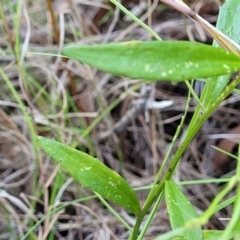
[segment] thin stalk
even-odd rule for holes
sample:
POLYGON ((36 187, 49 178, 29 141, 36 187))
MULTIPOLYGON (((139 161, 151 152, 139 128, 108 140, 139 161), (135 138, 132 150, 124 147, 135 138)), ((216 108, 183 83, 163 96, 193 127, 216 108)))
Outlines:
POLYGON ((96 195, 99 199, 108 209, 118 221, 122 223, 125 227, 127 229, 131 232, 132 232, 132 228, 128 225, 114 209, 101 197, 101 195, 95 192, 96 195))
POLYGON ((52 25, 54 34, 55 41, 56 41, 59 46, 60 43, 60 33, 59 31, 57 22, 55 16, 52 4, 52 0, 46 0, 47 5, 50 13, 52 25))
MULTIPOLYGON (((221 240, 225 240, 232 232, 235 240, 240 238, 240 230, 239 226, 240 224, 239 220, 240 212, 240 188, 238 185, 236 197, 234 204, 233 213, 232 217, 225 230, 223 234, 220 239, 221 240)), ((235 183, 239 182, 240 179, 238 178, 237 177, 237 182, 235 183)))
POLYGON ((162 191, 159 195, 159 196, 156 202, 153 207, 153 208, 150 213, 145 225, 144 226, 141 232, 138 237, 138 240, 139 240, 143 239, 146 232, 149 226, 150 225, 153 218, 163 198, 164 194, 162 191))
POLYGON ((124 13, 141 26, 153 36, 158 40, 161 41, 163 40, 158 36, 158 34, 152 30, 149 26, 144 23, 134 15, 130 12, 120 3, 116 0, 110 0, 110 2, 111 2, 124 12, 124 13))
POLYGON ((187 147, 190 143, 203 124, 206 120, 215 110, 220 104, 231 92, 240 82, 240 77, 231 82, 225 89, 223 93, 220 96, 206 111, 203 115, 197 116, 200 118, 194 124, 190 124, 189 129, 186 135, 186 137, 182 144, 178 149, 174 156, 170 165, 162 180, 160 182, 155 188, 148 200, 144 206, 138 218, 137 219, 133 232, 132 237, 132 239, 137 239, 138 233, 142 220, 149 210, 154 202, 164 189, 164 185, 165 181, 171 179, 183 153, 184 153, 187 147))
MULTIPOLYGON (((187 114, 191 98, 191 91, 189 91, 187 100, 184 114, 182 117, 181 121, 177 129, 173 139, 167 152, 160 169, 158 172, 158 174, 156 175, 154 183, 152 188, 151 189, 150 193, 149 193, 147 198, 145 202, 145 204, 150 200, 152 195, 155 190, 156 185, 159 180, 160 177, 163 171, 163 169, 166 163, 170 156, 172 150, 179 135, 184 122, 187 114)), ((146 222, 148 223, 145 226, 143 231, 144 231, 145 234, 146 229, 147 231, 147 227, 150 223, 146 222)), ((160 192, 161 196, 158 200, 160 204, 160 200, 162 200, 163 196, 163 192, 162 195, 160 192)), ((149 222, 150 221, 153 219, 149 218, 149 222)), ((141 239, 140 237, 139 239, 141 239)), ((142 236, 142 233, 141 234, 142 236)))
POLYGON ((199 217, 195 219, 189 220, 185 225, 186 228, 196 227, 197 226, 201 226, 207 223, 208 219, 215 213, 215 209, 217 208, 220 201, 233 189, 236 184, 238 180, 236 176, 233 176, 230 181, 227 185, 214 199, 211 204, 205 212, 199 217))
MULTIPOLYGON (((237 187, 236 196, 233 208, 233 215, 222 237, 221 236, 221 240, 225 238, 232 232, 234 232, 234 235, 235 239, 239 239, 240 233, 240 223, 239 219, 240 213, 240 188, 239 184, 237 184, 237 187)), ((236 175, 235 175, 238 181, 237 183, 238 183, 240 182, 240 143, 238 146, 238 155, 237 164, 236 175)))

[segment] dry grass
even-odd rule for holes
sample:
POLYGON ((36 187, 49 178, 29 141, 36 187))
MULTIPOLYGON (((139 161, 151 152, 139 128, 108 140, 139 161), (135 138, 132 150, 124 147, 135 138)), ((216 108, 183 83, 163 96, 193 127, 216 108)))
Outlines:
MULTIPOLYGON (((26 1, 22 6, 19 34, 22 45, 22 60, 18 66, 10 44, 15 42, 14 16, 12 6, 17 3, 5 0, 2 4, 6 19, 0 19, 0 64, 13 85, 31 117, 36 134, 54 138, 96 156, 113 169, 121 173, 134 187, 145 186, 151 184, 171 141, 184 110, 187 89, 184 84, 159 83, 139 86, 139 90, 131 90, 139 81, 113 76, 72 61, 66 61, 58 57, 47 56, 42 54, 60 50, 63 44, 73 42, 92 44, 98 42, 123 41, 133 39, 147 40, 151 38, 147 32, 124 16, 118 9, 114 9, 107 1, 92 0, 56 1, 53 6, 57 21, 57 27, 60 37, 54 32, 49 7, 44 0, 26 1), (144 107, 149 99, 157 101, 166 100, 173 100, 174 104, 162 110, 149 110, 144 107), (123 93, 128 93, 119 103, 107 112, 97 124, 92 125, 99 114, 121 97, 123 93), (6 23, 8 24, 10 36, 6 33, 6 23), (34 54, 29 52, 37 52, 41 54, 34 54), (89 132, 83 132, 87 128, 89 132)), ((19 239, 36 222, 62 202, 68 202, 93 194, 87 190, 82 188, 54 165, 50 159, 37 149, 32 141, 28 123, 20 108, 19 104, 6 84, 4 78, 0 75, 0 188, 0 239, 19 239)), ((129 233, 95 198, 81 203, 73 203, 48 217, 34 231, 38 239, 128 239, 129 233)), ((239 124, 239 97, 233 95, 222 104, 219 109, 206 124, 183 157, 175 177, 176 181, 199 179, 205 179, 207 174, 211 176, 216 170, 213 160, 216 153, 210 146, 220 144, 212 134, 225 133, 239 124)), ((199 26, 175 11, 155 1, 149 0, 138 17, 150 25, 164 40, 175 39, 185 40, 187 39, 211 43, 210 39, 199 26)), ((221 186, 208 184, 199 186, 191 185, 183 188, 200 212, 206 208, 221 186)), ((165 205, 161 205, 149 230, 145 239, 151 239, 170 229, 165 205)), ((215 24, 218 12, 217 1, 196 1, 188 1, 189 5, 210 22, 215 24)), ((216 215, 207 226, 212 229, 222 229, 227 222, 218 220, 219 217, 229 217, 230 208, 216 215)), ((114 207, 130 226, 134 224, 134 218, 122 209, 114 207)), ((123 1, 130 10, 138 1, 123 1)), ((189 121, 196 104, 192 101, 188 116, 189 121)), ((139 196, 143 204, 147 192, 141 190, 139 196)), ((224 172, 234 169, 230 167, 226 170, 222 168, 224 172)), ((180 143, 180 139, 176 142, 176 148, 180 143)))

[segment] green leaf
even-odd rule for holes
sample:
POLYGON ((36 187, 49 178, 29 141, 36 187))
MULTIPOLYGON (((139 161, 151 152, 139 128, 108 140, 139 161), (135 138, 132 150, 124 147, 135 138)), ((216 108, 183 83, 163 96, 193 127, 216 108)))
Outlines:
POLYGON ((114 43, 102 45, 87 46, 83 45, 77 46, 75 45, 66 47, 61 50, 63 54, 71 58, 93 66, 101 70, 115 74, 121 75, 132 78, 137 78, 149 80, 159 80, 182 81, 198 78, 204 78, 228 74, 240 70, 240 58, 234 54, 226 51, 222 49, 194 42, 187 42, 181 41, 175 42, 167 41, 169 42, 151 41, 147 42, 131 41, 132 42, 114 43))
MULTIPOLYGON (((233 40, 238 44, 240 43, 240 27, 239 29, 240 16, 239 11, 240 13, 240 4, 239 0, 227 0, 220 9, 217 24, 217 28, 233 40)), ((238 239, 240 234, 240 230, 239 211, 236 209, 239 209, 239 201, 236 200, 234 204, 233 215, 231 220, 225 232, 230 232, 236 234, 234 239, 238 239), (236 219, 234 228, 233 229, 231 228, 232 222, 236 219)), ((214 45, 218 45, 219 44, 214 41, 214 45)), ((238 194, 237 196, 238 200, 240 195, 238 194)), ((219 79, 217 79, 218 83, 219 79)), ((226 82, 228 82, 227 80, 226 78, 226 82)))
POLYGON ((217 29, 219 30, 229 37, 237 43, 239 44, 240 40, 240 30, 239 26, 240 18, 240 14, 235 14, 240 12, 240 7, 239 0, 228 0, 220 7, 219 16, 218 14, 217 29))
MULTIPOLYGON (((190 220, 198 217, 193 206, 181 191, 177 184, 172 181, 166 181, 165 184, 165 190, 166 202, 171 225, 172 229, 176 229, 182 227, 184 227, 186 222, 190 220)), ((203 238, 202 228, 195 228, 193 229, 186 229, 184 236, 186 240, 202 240, 203 238)))
MULTIPOLYGON (((224 231, 216 230, 203 230, 203 240, 219 240, 222 235, 223 235, 224 231)), ((183 237, 176 237, 171 240, 185 240, 185 238, 183 237)))
MULTIPOLYGON (((240 14, 235 14, 240 12, 240 7, 239 0, 227 0, 220 9, 217 23, 216 28, 233 40, 237 43, 239 44, 240 42, 240 30, 239 26, 240 18, 240 14)), ((214 103, 216 100, 220 95, 229 82, 230 78, 231 78, 231 74, 226 74, 228 75, 213 78, 209 81, 208 81, 206 86, 208 90, 205 99, 207 99, 207 102, 214 103)), ((219 44, 214 39, 213 46, 218 47, 219 47, 219 44)))
POLYGON ((225 231, 217 230, 205 230, 203 231, 204 235, 204 240, 219 240, 223 234, 224 232, 225 231))
POLYGON ((131 211, 136 215, 138 215, 140 211, 140 207, 138 199, 136 194, 133 190, 128 184, 119 174, 107 167, 100 161, 83 152, 79 151, 55 141, 39 136, 38 137, 38 141, 43 150, 65 169, 74 178, 78 181, 85 187, 89 188, 94 191, 98 193, 103 197, 131 211))

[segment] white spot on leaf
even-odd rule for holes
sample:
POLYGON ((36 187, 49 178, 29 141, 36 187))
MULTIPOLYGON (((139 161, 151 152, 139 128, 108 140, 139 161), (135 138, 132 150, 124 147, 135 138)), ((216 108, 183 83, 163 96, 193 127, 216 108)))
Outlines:
POLYGON ((168 74, 166 72, 162 72, 161 75, 163 77, 164 77, 168 74))
POLYGON ((150 66, 151 65, 147 64, 145 66, 145 71, 149 72, 148 71, 150 70, 150 66))
POLYGON ((230 73, 231 71, 229 66, 225 64, 223 64, 223 66, 227 71, 227 73, 230 73))
POLYGON ((185 68, 189 68, 195 65, 194 64, 193 62, 186 62, 185 64, 185 68))
POLYGON ((109 184, 114 187, 116 186, 116 183, 115 183, 111 181, 110 180, 109 184))
POLYGON ((84 168, 87 172, 88 171, 93 167, 86 167, 84 168))
POLYGON ((171 201, 177 206, 180 204, 178 203, 173 200, 171 201))

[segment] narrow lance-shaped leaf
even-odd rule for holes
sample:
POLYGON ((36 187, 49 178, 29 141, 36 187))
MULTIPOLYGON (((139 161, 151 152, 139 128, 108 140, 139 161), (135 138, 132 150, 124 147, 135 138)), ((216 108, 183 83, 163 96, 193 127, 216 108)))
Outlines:
POLYGON ((89 46, 83 45, 78 45, 67 46, 62 49, 62 53, 70 58, 75 59, 81 62, 86 63, 99 69, 108 72, 132 78, 136 78, 150 80, 159 80, 182 81, 198 78, 204 78, 228 74, 240 70, 240 58, 234 54, 226 51, 222 49, 194 42, 181 41, 171 42, 172 41, 165 42, 151 41, 147 42, 131 41, 132 42, 116 43, 89 46))
MULTIPOLYGON (((181 191, 177 184, 172 181, 166 181, 165 184, 165 190, 166 202, 171 225, 172 229, 176 229, 182 227, 184 227, 185 223, 190 220, 197 217, 196 211, 195 210, 189 201, 181 191)), ((184 239, 187 240, 202 240, 203 238, 202 228, 196 228, 194 229, 187 229, 184 234, 184 239)))
MULTIPOLYGON (((219 240, 224 233, 224 231, 218 230, 203 230, 203 240, 219 240)), ((175 237, 170 240, 186 240, 185 237, 181 236, 177 236, 179 237, 175 237)), ((156 239, 154 240, 159 240, 162 238, 160 237, 156 239)))
POLYGON ((107 167, 100 161, 83 152, 79 151, 55 141, 39 136, 38 141, 40 145, 46 153, 50 156, 58 163, 60 163, 63 168, 71 174, 71 176, 81 183, 85 187, 87 187, 94 191, 98 193, 103 197, 131 211, 136 215, 138 215, 140 211, 140 207, 138 199, 136 194, 133 190, 128 184, 119 174, 107 167))
MULTIPOLYGON (((228 0, 221 6, 218 17, 216 28, 222 32, 237 43, 238 45, 240 42, 240 30, 239 26, 240 18, 240 14, 235 14, 240 12, 240 7, 239 0, 228 0)), ((231 78, 231 74, 226 74, 228 75, 213 78, 208 80, 206 87, 207 88, 207 92, 204 97, 205 97, 205 105, 207 105, 207 103, 214 103, 216 100, 220 95, 229 82, 230 78, 231 78)), ((220 45, 214 39, 213 46, 217 47, 220 45)))

